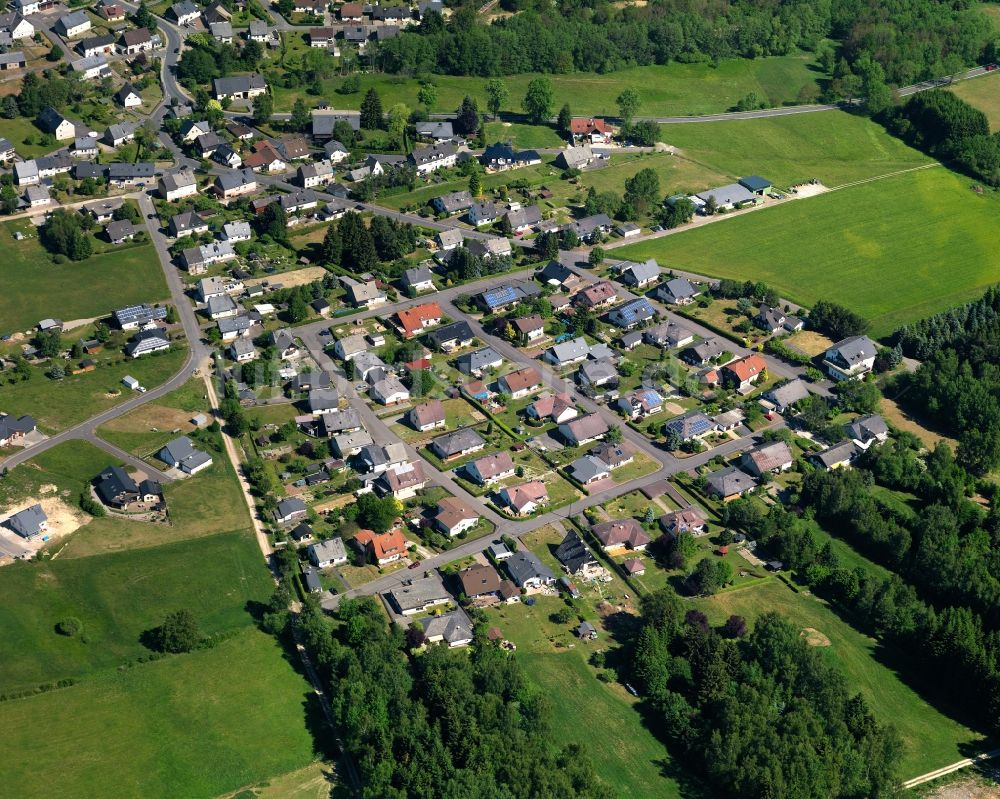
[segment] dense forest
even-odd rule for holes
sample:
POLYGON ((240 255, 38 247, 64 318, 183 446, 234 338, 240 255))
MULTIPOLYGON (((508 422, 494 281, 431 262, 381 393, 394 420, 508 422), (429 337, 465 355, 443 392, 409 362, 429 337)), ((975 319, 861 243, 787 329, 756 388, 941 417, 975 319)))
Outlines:
POLYGON ((447 23, 439 14, 429 13, 418 27, 386 42, 378 52, 384 70, 408 74, 435 72, 457 75, 499 76, 528 72, 565 73, 575 70, 609 72, 633 66, 679 62, 715 62, 723 58, 783 55, 802 49, 816 51, 836 78, 834 90, 850 96, 862 77, 900 85, 957 71, 962 66, 993 58, 995 31, 991 22, 970 2, 945 3, 929 0, 787 0, 777 2, 708 0, 697 4, 681 0, 653 0, 645 6, 618 8, 613 3, 590 0, 560 0, 555 14, 550 0, 504 0, 500 6, 519 13, 484 25, 477 19, 476 2, 458 6, 447 23), (841 43, 842 64, 827 39, 841 43))
POLYGON ((960 463, 975 475, 982 475, 1000 465, 1000 307, 1000 288, 994 286, 980 300, 942 313, 904 328, 895 336, 904 353, 925 359, 915 373, 901 375, 894 383, 890 392, 898 401, 959 440, 957 456, 960 463))
POLYGON ((684 751, 713 788, 711 795, 722 797, 765 797, 792 796, 804 799, 835 799, 839 797, 887 797, 895 794, 895 767, 902 748, 897 733, 875 721, 861 695, 851 695, 842 674, 831 666, 801 638, 797 629, 772 612, 760 617, 749 635, 742 617, 733 617, 719 630, 713 629, 699 610, 684 611, 681 602, 669 588, 643 598, 641 626, 631 646, 632 666, 651 707, 679 752, 684 751))
MULTIPOLYGON (((575 745, 557 749, 549 742, 553 718, 546 699, 528 686, 523 670, 512 656, 487 640, 482 629, 468 652, 433 645, 422 651, 412 651, 423 637, 411 629, 407 634, 389 624, 373 599, 343 600, 332 625, 316 607, 307 606, 299 617, 300 630, 329 689, 332 707, 343 744, 359 768, 365 799, 547 799, 611 799, 616 793, 596 776, 587 755, 575 745)), ((266 621, 271 628, 282 627, 275 615, 285 616, 280 595, 266 621)))

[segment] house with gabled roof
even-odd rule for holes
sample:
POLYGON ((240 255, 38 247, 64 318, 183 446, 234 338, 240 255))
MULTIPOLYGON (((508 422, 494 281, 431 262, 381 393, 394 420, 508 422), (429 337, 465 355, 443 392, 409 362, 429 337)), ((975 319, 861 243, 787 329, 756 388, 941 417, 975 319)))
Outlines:
POLYGON ((322 569, 338 566, 346 564, 348 559, 345 546, 342 538, 337 537, 312 544, 308 547, 308 556, 313 565, 322 569))
POLYGON ((206 453, 195 448, 191 439, 186 436, 182 436, 166 444, 157 454, 157 458, 172 468, 176 468, 189 475, 193 475, 211 466, 213 462, 212 457, 206 453))
POLYGON ((655 259, 651 258, 643 262, 624 262, 617 265, 621 281, 626 285, 633 288, 643 288, 650 285, 658 280, 661 270, 655 259))
POLYGON ((692 411, 670 420, 665 425, 665 431, 668 435, 671 431, 676 432, 682 442, 698 439, 716 431, 717 425, 712 419, 702 412, 698 411, 692 411))
POLYGON ((517 516, 524 516, 529 515, 548 503, 549 498, 545 482, 534 480, 517 485, 501 488, 498 493, 498 498, 502 508, 517 516))
POLYGON ((654 318, 658 313, 647 298, 639 297, 625 303, 618 307, 611 310, 607 317, 610 322, 621 329, 629 330, 654 318))
POLYGON ((480 513, 463 500, 455 497, 445 497, 439 501, 433 523, 435 528, 444 534, 454 537, 462 534, 473 528, 479 523, 480 513))
POLYGON ((541 375, 536 367, 526 367, 516 371, 500 377, 497 383, 500 391, 510 395, 512 399, 519 399, 526 396, 542 386, 541 375))
POLYGON ((787 443, 780 440, 761 444, 744 453, 740 461, 741 468, 758 478, 770 473, 786 471, 792 467, 793 461, 792 453, 787 443))
POLYGON ((860 450, 866 450, 873 445, 884 442, 888 439, 889 431, 884 419, 879 414, 872 414, 855 419, 846 425, 847 434, 860 450))
POLYGON ((569 446, 578 447, 597 440, 606 434, 610 428, 599 413, 592 413, 571 420, 558 426, 559 433, 569 446))
POLYGON ((552 584, 556 582, 555 574, 546 566, 529 550, 520 550, 505 561, 505 567, 514 583, 520 588, 529 590, 552 584))
POLYGON ((656 294, 657 298, 668 303, 678 305, 686 305, 693 302, 700 292, 687 278, 674 278, 669 280, 657 287, 656 294))
POLYGON ((422 462, 418 462, 397 464, 389 468, 379 476, 374 485, 376 491, 384 495, 391 494, 396 500, 403 500, 411 498, 420 490, 426 486, 427 482, 422 462))
POLYGON ((481 457, 467 464, 464 468, 466 475, 474 482, 480 485, 488 485, 494 482, 514 476, 515 472, 515 466, 511 455, 507 450, 481 457))
POLYGON ((558 394, 547 394, 540 397, 527 407, 525 413, 528 418, 540 421, 550 421, 561 424, 577 417, 579 413, 568 393, 563 392, 558 394))
POLYGON ((443 315, 440 305, 436 302, 430 302, 397 311, 397 319, 404 338, 409 339, 418 335, 425 330, 441 323, 443 315))
POLYGON ((639 522, 633 518, 606 521, 592 526, 591 531, 594 536, 600 543, 604 551, 610 554, 619 552, 625 549, 636 551, 644 551, 651 540, 650 536, 645 532, 639 522))
POLYGON ((619 299, 616 287, 609 281, 603 280, 594 283, 582 290, 576 296, 576 302, 585 308, 593 310, 611 306, 619 299))
POLYGON ((10 530, 25 540, 32 540, 48 529, 48 518, 41 505, 37 503, 33 505, 18 511, 8 517, 4 524, 10 530))
POLYGON ((852 440, 847 439, 830 447, 823 451, 810 456, 810 460, 814 465, 827 471, 848 467, 858 454, 858 449, 852 440))
POLYGON ((730 466, 714 471, 708 475, 706 489, 709 494, 724 502, 729 502, 744 495, 755 488, 757 484, 753 477, 736 466, 730 466))
POLYGON ((774 405, 776 411, 782 415, 797 403, 811 396, 806 384, 802 379, 794 379, 768 391, 763 396, 774 405))
POLYGON ((462 429, 437 437, 430 443, 430 449, 439 457, 445 461, 456 459, 484 449, 486 445, 485 440, 474 430, 470 428, 462 428, 462 429))
POLYGON ((432 399, 411 408, 406 415, 407 421, 416 431, 423 432, 443 427, 446 423, 446 415, 441 400, 432 399))
POLYGON ((751 353, 750 355, 731 361, 721 368, 721 378, 724 386, 734 389, 741 394, 746 394, 752 391, 755 385, 766 373, 767 365, 762 356, 756 353, 751 353))
POLYGON ((491 347, 485 347, 474 351, 464 353, 456 359, 455 366, 461 373, 478 377, 482 376, 484 372, 499 369, 503 364, 503 357, 491 347))
POLYGON ((877 353, 877 346, 869 337, 864 335, 846 338, 832 345, 825 353, 823 363, 829 376, 837 382, 860 379, 872 371, 877 353))

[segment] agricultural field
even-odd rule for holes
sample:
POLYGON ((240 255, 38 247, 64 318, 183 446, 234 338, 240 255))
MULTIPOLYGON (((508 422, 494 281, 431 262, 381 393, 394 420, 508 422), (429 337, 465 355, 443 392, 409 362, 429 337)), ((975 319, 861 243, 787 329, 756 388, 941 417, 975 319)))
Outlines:
POLYGON ((929 157, 909 147, 867 118, 840 111, 823 112, 768 118, 719 122, 661 126, 661 138, 669 145, 679 148, 681 157, 728 176, 729 181, 749 173, 764 176, 780 189, 815 178, 829 187, 886 174, 932 162, 929 157))
POLYGON ((84 261, 55 263, 38 241, 36 228, 23 221, 0 224, 0 246, 7 255, 0 263, 0 278, 6 290, 0 295, 0 334, 30 329, 41 319, 51 317, 66 321, 104 316, 117 308, 132 304, 165 300, 169 294, 155 250, 151 244, 127 245, 105 254, 97 254, 84 261), (13 238, 15 230, 32 236, 19 242, 13 238))
POLYGON ((777 611, 792 624, 801 628, 804 636, 815 646, 846 676, 849 685, 862 693, 878 719, 895 725, 906 746, 900 767, 904 779, 962 759, 981 742, 981 736, 949 717, 927 702, 899 677, 897 670, 903 656, 891 646, 862 634, 845 622, 820 599, 795 592, 778 580, 769 580, 754 587, 723 593, 711 598, 696 600, 698 607, 706 612, 713 624, 723 623, 730 614, 742 615, 749 621, 768 611, 777 611))
POLYGON ((213 797, 306 766, 316 757, 311 729, 319 712, 307 681, 290 667, 275 640, 249 626, 213 648, 107 673, 66 689, 0 703, 0 722, 12 750, 5 758, 4 777, 5 793, 25 799, 60 796, 164 797, 213 797), (60 767, 40 770, 36 754, 39 740, 59 754, 60 767))
MULTIPOLYGON (((964 100, 985 113, 989 121, 991 130, 996 132, 1000 127, 1000 77, 994 73, 983 77, 960 82, 951 87, 951 91, 964 100)), ((1000 7, 993 6, 993 10, 998 13, 992 15, 996 19, 1000 19, 1000 7)))
POLYGON ((615 256, 637 260, 654 257, 663 265, 674 265, 713 277, 762 280, 776 288, 783 297, 807 306, 822 298, 842 303, 870 319, 875 336, 884 337, 901 325, 979 296, 984 287, 995 281, 1000 260, 995 244, 1000 228, 998 199, 970 192, 966 179, 940 168, 931 168, 861 185, 707 225, 616 250, 615 256))
MULTIPOLYGON (((639 114, 650 116, 710 114, 732 110, 741 98, 754 91, 775 105, 808 101, 819 94, 818 82, 823 76, 809 54, 743 60, 724 60, 714 67, 707 63, 658 65, 632 68, 608 74, 582 73, 543 76, 552 81, 556 107, 568 101, 574 114, 617 115, 616 98, 624 87, 637 87, 640 91, 642 102, 639 114)), ((385 108, 401 102, 412 108, 417 107, 418 79, 398 76, 364 74, 360 91, 352 94, 332 94, 342 81, 335 78, 325 82, 323 96, 338 108, 357 109, 369 87, 376 87, 385 108)), ((456 110, 467 93, 477 99, 481 112, 486 110, 485 78, 436 75, 432 78, 438 89, 438 99, 431 111, 444 113, 456 110)), ((510 97, 502 112, 521 113, 520 104, 529 82, 539 75, 524 74, 504 78, 510 97)), ((274 86, 275 111, 290 111, 296 98, 301 97, 314 106, 317 98, 305 92, 305 86, 292 89, 274 86)))

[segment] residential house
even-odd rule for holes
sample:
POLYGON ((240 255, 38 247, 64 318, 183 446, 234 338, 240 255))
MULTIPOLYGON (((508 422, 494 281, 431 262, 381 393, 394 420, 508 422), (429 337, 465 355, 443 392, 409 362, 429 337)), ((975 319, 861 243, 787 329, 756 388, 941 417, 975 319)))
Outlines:
POLYGON ((25 540, 32 540, 48 529, 48 518, 41 505, 36 503, 9 516, 4 523, 7 528, 25 540))
POLYGON ((515 466, 509 452, 503 451, 481 457, 469 463, 464 467, 466 475, 475 483, 485 486, 504 479, 514 476, 515 472, 515 466))
POLYGON ((212 160, 224 166, 234 169, 240 168, 242 164, 242 158, 238 152, 235 151, 229 143, 222 141, 217 147, 211 155, 212 160))
POLYGON ((691 304, 701 292, 686 278, 673 278, 658 286, 656 293, 657 298, 668 303, 678 305, 684 305, 691 304))
POLYGON ((353 360, 358 354, 368 351, 368 344, 364 334, 354 334, 337 340, 334 344, 334 355, 345 362, 353 360))
POLYGON ((23 445, 25 436, 35 431, 37 427, 35 420, 31 416, 25 415, 18 417, 8 414, 0 415, 0 447, 18 446, 23 445))
POLYGON ((141 28, 124 31, 120 37, 118 46, 120 51, 126 56, 135 55, 154 50, 157 43, 148 29, 141 28))
POLYGON ((453 460, 480 451, 485 448, 486 442, 473 428, 464 428, 435 438, 430 445, 430 449, 440 458, 444 461, 453 460))
POLYGON ((526 367, 516 371, 500 377, 498 383, 500 391, 510 395, 512 399, 520 399, 541 388, 542 382, 541 375, 536 367, 526 367))
POLYGON ((313 544, 308 547, 309 558, 313 565, 322 569, 344 565, 348 560, 344 543, 341 537, 337 537, 313 544))
POLYGON ((827 471, 849 466, 858 453, 857 447, 853 441, 849 439, 836 444, 821 452, 810 456, 810 460, 814 465, 827 471))
POLYGON ((31 209, 49 205, 52 201, 48 187, 44 185, 37 185, 35 186, 28 186, 24 195, 25 204, 31 209))
POLYGON ((438 213, 450 215, 463 212, 471 209, 474 204, 473 198, 468 190, 462 190, 443 195, 435 198, 431 202, 432 206, 438 213))
POLYGON ((634 420, 660 413, 663 409, 664 398, 655 390, 650 388, 639 388, 620 397, 616 403, 616 407, 626 418, 634 420))
POLYGON ((583 169, 593 163, 596 157, 594 152, 590 146, 585 144, 580 146, 571 146, 564 149, 559 152, 553 162, 555 167, 565 170, 583 169))
POLYGON ((210 265, 235 259, 236 255, 231 246, 228 242, 211 242, 211 243, 183 250, 181 256, 181 262, 189 273, 194 275, 204 273, 210 265))
POLYGON ((770 473, 786 471, 792 467, 793 457, 788 444, 783 441, 779 440, 759 445, 744 453, 740 461, 741 467, 747 472, 759 478, 770 473))
POLYGON ((520 550, 505 561, 505 567, 514 583, 520 588, 528 590, 536 589, 556 583, 556 578, 550 569, 546 566, 529 550, 520 550))
POLYGON ((610 477, 610 471, 605 463, 592 455, 585 455, 576 459, 566 467, 567 474, 578 483, 584 486, 606 479, 610 477))
POLYGON ((544 318, 537 314, 527 316, 514 319, 509 322, 514 329, 519 343, 523 345, 527 345, 534 341, 538 340, 544 336, 545 324, 544 318))
POLYGON ((112 163, 107 166, 106 173, 109 185, 120 188, 143 187, 155 178, 155 166, 149 162, 141 162, 139 163, 112 163))
POLYGON ((336 32, 334 28, 330 27, 314 27, 309 29, 308 34, 310 47, 324 49, 335 46, 335 40, 336 32))
POLYGON ((460 373, 480 377, 485 372, 499 369, 503 363, 503 358, 491 347, 486 347, 460 355, 455 361, 455 365, 460 373))
POLYGON ((213 79, 214 94, 216 100, 233 99, 252 99, 266 92, 268 87, 266 82, 262 76, 256 73, 252 73, 249 75, 225 77, 213 79))
POLYGON ((724 502, 729 502, 747 493, 757 486, 753 477, 735 466, 729 466, 715 471, 709 474, 707 480, 707 490, 709 494, 724 502))
POLYGON ((128 241, 132 240, 138 231, 130 220, 118 220, 112 222, 106 226, 105 233, 109 241, 114 245, 120 245, 128 241))
POLYGON ((345 433, 361 431, 363 427, 359 413, 354 409, 350 408, 345 410, 331 412, 323 414, 320 418, 320 428, 327 437, 345 433))
POLYGON ((179 129, 179 133, 182 143, 189 144, 195 141, 198 137, 212 132, 212 128, 206 120, 184 120, 179 129))
MULTIPOLYGON (((499 257, 511 257, 513 251, 510 241, 505 237, 470 238, 465 246, 471 255, 485 260, 489 260, 499 257)), ((527 284, 531 289, 533 293, 537 293, 533 285, 527 284)))
POLYGON ((612 306, 618 301, 617 289, 612 282, 604 280, 593 283, 577 294, 576 302, 583 307, 590 310, 595 310, 612 306))
POLYGON ((888 439, 889 431, 884 419, 877 414, 873 414, 855 419, 846 426, 848 436, 852 439, 855 445, 861 450, 866 450, 872 445, 884 442, 888 439))
POLYGON ((227 200, 257 191, 258 185, 253 169, 246 168, 231 171, 218 175, 215 180, 214 188, 220 199, 227 200))
POLYGON ((562 368, 584 360, 588 357, 590 348, 585 338, 579 337, 574 339, 558 343, 547 349, 543 355, 543 359, 556 366, 562 368))
POLYGON ((477 304, 489 313, 496 313, 508 310, 540 295, 541 291, 537 284, 521 281, 516 281, 485 290, 475 297, 477 304))
POLYGON ((274 345, 281 360, 288 360, 297 357, 300 352, 300 348, 296 342, 294 334, 288 328, 281 328, 272 332, 270 342, 274 345))
POLYGON ((244 165, 255 172, 263 171, 269 173, 275 173, 284 172, 287 168, 287 163, 275 145, 266 139, 254 145, 252 153, 244 158, 244 165))
POLYGON ((569 575, 580 579, 593 580, 603 577, 606 571, 580 537, 575 531, 570 530, 556 549, 554 554, 569 575))
POLYGON ((492 201, 474 202, 468 209, 468 222, 474 226, 479 227, 495 223, 501 216, 500 207, 492 201))
POLYGON ((243 338, 238 338, 230 344, 229 351, 230 357, 235 361, 239 363, 247 362, 256 358, 258 354, 256 349, 251 340, 243 338))
POLYGON ((461 230, 453 228, 439 231, 436 235, 436 241, 440 250, 444 252, 449 252, 461 246, 464 240, 463 234, 461 230))
POLYGON ((434 519, 434 527, 441 533, 452 537, 460 535, 475 527, 478 523, 480 516, 479 512, 460 499, 453 497, 445 497, 439 501, 434 519))
POLYGON ((198 20, 201 12, 199 8, 190 0, 182 0, 171 5, 167 10, 167 14, 176 21, 177 25, 188 25, 198 20))
POLYGON ((838 382, 849 380, 861 379, 872 371, 877 353, 877 346, 868 336, 853 336, 836 343, 826 351, 823 362, 828 374, 833 380, 838 382))
POLYGON ((569 394, 565 393, 546 394, 528 406, 525 412, 527 417, 539 421, 550 421, 560 425, 578 416, 578 412, 569 394))
POLYGON ((267 43, 271 37, 267 22, 263 20, 254 19, 250 21, 247 36, 248 40, 263 43, 267 43))
POLYGON ((791 332, 803 329, 803 323, 800 318, 787 314, 781 309, 777 307, 770 307, 765 304, 761 304, 753 321, 758 328, 770 333, 774 333, 783 330, 791 332))
POLYGON ((427 291, 434 291, 435 289, 430 268, 423 266, 405 269, 401 279, 401 286, 410 294, 415 295, 427 291))
POLYGON ((620 552, 626 549, 633 551, 644 551, 652 539, 643 529, 640 523, 635 518, 627 518, 607 521, 592 526, 591 531, 594 536, 599 542, 605 552, 610 554, 620 552))
POLYGON ((457 162, 458 151, 455 145, 449 142, 445 142, 425 147, 415 148, 408 156, 409 163, 415 167, 418 175, 423 176, 433 173, 439 169, 453 167, 457 162))
POLYGON ((707 531, 707 521, 701 510, 692 506, 680 510, 669 512, 660 517, 659 522, 661 528, 669 537, 674 538, 681 533, 688 533, 695 536, 700 536, 707 531))
POLYGON ((147 354, 168 350, 170 346, 170 342, 166 334, 160 329, 138 331, 125 348, 125 353, 134 359, 147 354))
POLYGON ((529 150, 516 152, 509 143, 497 142, 485 148, 483 154, 479 156, 479 162, 489 171, 503 171, 541 163, 541 157, 535 150, 529 150))
POLYGON ((676 433, 682 442, 685 442, 701 438, 716 431, 717 427, 716 423, 705 414, 699 411, 691 411, 667 422, 664 429, 667 434, 676 433))
POLYGON ((373 280, 361 283, 353 281, 346 286, 348 300, 356 307, 369 309, 384 304, 387 300, 387 296, 384 292, 380 290, 376 281, 373 280))
POLYGON ((439 350, 447 353, 463 347, 471 345, 475 338, 473 331, 467 322, 461 321, 432 329, 426 337, 429 344, 439 350))
POLYGON ((312 157, 308 140, 299 134, 282 138, 277 145, 278 150, 284 160, 289 162, 299 160, 308 159, 312 157))
POLYGON ((96 55, 73 61, 70 65, 74 72, 78 73, 83 80, 95 80, 111 76, 111 71, 106 57, 102 55, 96 55))
POLYGON ((73 38, 82 34, 91 29, 91 22, 85 11, 81 10, 77 10, 59 17, 55 25, 56 32, 66 38, 73 38))
POLYGON ((389 590, 386 595, 394 609, 405 617, 425 612, 436 606, 448 604, 451 600, 451 596, 444 587, 439 577, 435 576, 404 580, 402 584, 389 590))
POLYGON ((597 440, 606 434, 609 429, 608 425, 598 413, 592 413, 571 420, 558 426, 559 433, 569 446, 578 447, 597 440))
POLYGON ((16 157, 16 151, 12 143, 7 138, 0 138, 0 162, 4 163, 8 163, 16 157))
POLYGON ((201 158, 206 159, 211 157, 220 146, 224 144, 224 140, 213 131, 212 132, 199 136, 194 143, 194 150, 201 158))
POLYGON ((157 458, 172 468, 176 468, 189 475, 193 475, 211 466, 213 462, 212 457, 206 453, 195 448, 191 439, 186 436, 182 436, 166 444, 157 454, 157 458))
POLYGON ((234 317, 219 319, 216 323, 221 335, 221 340, 225 342, 229 342, 241 337, 249 336, 254 321, 248 316, 244 315, 239 315, 234 317))
POLYGON ((145 304, 124 307, 113 312, 112 316, 117 326, 123 330, 136 330, 166 318, 167 310, 165 306, 153 306, 145 304))
POLYGON ((789 410, 798 402, 807 399, 810 395, 806 383, 801 379, 794 379, 768 391, 763 396, 773 404, 776 411, 781 414, 785 414, 789 410))
POLYGON ((541 210, 536 204, 525 207, 512 208, 503 215, 503 218, 510 227, 511 231, 517 235, 521 235, 534 229, 542 220, 541 210))
POLYGON ((418 461, 413 463, 406 463, 394 465, 381 474, 375 483, 375 490, 386 495, 391 495, 398 500, 410 499, 426 486, 427 482, 422 463, 418 461))
POLYGON ((121 510, 125 509, 128 505, 139 500, 139 487, 131 476, 120 467, 116 466, 110 466, 98 475, 94 482, 95 492, 103 504, 121 510))
POLYGON ((339 409, 339 394, 337 390, 331 387, 323 388, 317 388, 308 389, 307 405, 310 412, 314 417, 318 417, 328 413, 339 409))
POLYGON ((609 358, 602 358, 595 360, 588 360, 582 364, 576 374, 576 381, 583 387, 597 388, 605 386, 614 387, 618 386, 618 371, 614 361, 609 358))
POLYGON ((610 311, 608 318, 611 323, 622 329, 628 330, 652 319, 658 314, 647 298, 641 297, 629 301, 610 311))
POLYGON ((612 220, 605 214, 601 213, 580 219, 565 225, 561 230, 574 232, 578 239, 583 242, 592 243, 609 234, 614 226, 612 220))
POLYGON ((117 103, 127 109, 140 107, 142 104, 142 97, 130 83, 126 83, 115 93, 114 98, 117 103))
POLYGON ((431 616, 421 620, 424 636, 424 642, 429 643, 445 643, 450 648, 466 646, 474 640, 474 635, 471 622, 466 614, 461 609, 457 609, 437 616, 431 616))
POLYGON ((443 317, 439 302, 429 302, 417 305, 407 309, 400 310, 397 314, 398 323, 404 338, 409 340, 420 334, 427 329, 439 325, 443 317))
POLYGON ((331 139, 324 144, 323 149, 325 155, 332 164, 338 164, 346 160, 350 155, 350 151, 343 143, 331 139))
POLYGON ((27 38, 33 37, 35 33, 35 26, 20 12, 16 10, 0 14, 0 31, 6 34, 12 42, 27 38))
POLYGON ((628 286, 635 288, 643 288, 658 281, 661 270, 655 259, 651 258, 642 263, 628 262, 618 265, 621 282, 628 286))
POLYGON ((274 512, 276 522, 280 524, 286 524, 290 522, 299 520, 307 516, 308 510, 304 502, 299 497, 286 497, 278 502, 277 506, 274 512))
POLYGON ((582 139, 594 144, 605 144, 611 141, 614 133, 613 129, 603 118, 585 117, 572 117, 570 124, 570 133, 573 139, 582 139))
POLYGON ((480 607, 497 603, 500 598, 499 594, 501 579, 499 574, 494 567, 488 564, 476 563, 458 572, 458 576, 462 587, 462 592, 473 605, 480 607))
POLYGON ((369 396, 381 405, 390 406, 410 401, 410 392, 395 375, 390 375, 373 383, 369 390, 369 396))
POLYGON ((334 171, 332 163, 327 160, 319 161, 299 166, 297 176, 298 182, 305 188, 312 188, 318 186, 323 186, 330 182, 334 179, 334 171))
POLYGON ((111 35, 101 35, 103 36, 91 37, 81 40, 77 46, 77 50, 85 57, 90 57, 103 54, 107 55, 113 52, 114 49, 115 37, 111 35))
POLYGON ((56 141, 63 141, 74 139, 76 135, 76 128, 74 124, 51 106, 45 106, 36 118, 36 123, 44 132, 52 134, 56 141))
POLYGON ((453 122, 450 120, 441 120, 435 121, 420 122, 416 122, 416 134, 419 139, 429 140, 437 142, 444 142, 452 140, 455 138, 453 122))
POLYGON ((244 221, 236 221, 234 222, 229 222, 223 225, 222 236, 222 240, 232 243, 251 240, 251 228, 249 223, 244 221))
POLYGON ((498 499, 501 507, 516 516, 526 516, 531 514, 548 503, 548 494, 545 482, 534 480, 514 486, 501 488, 497 493, 498 499))
POLYGON ((362 430, 353 432, 340 434, 333 437, 331 444, 333 450, 336 455, 341 458, 347 458, 359 454, 363 448, 371 446, 373 442, 371 435, 365 430, 362 430))
POLYGON ((754 386, 766 372, 767 366, 761 355, 753 353, 742 358, 736 359, 723 366, 721 370, 721 378, 724 386, 735 389, 739 394, 746 394, 753 390, 754 386))
POLYGON ((695 366, 702 366, 717 358, 728 351, 726 346, 719 338, 710 338, 702 341, 682 351, 679 356, 681 360, 695 366))
POLYGON ((642 338, 646 343, 663 348, 673 349, 689 345, 694 341, 695 335, 693 331, 673 321, 661 323, 643 331, 642 338))

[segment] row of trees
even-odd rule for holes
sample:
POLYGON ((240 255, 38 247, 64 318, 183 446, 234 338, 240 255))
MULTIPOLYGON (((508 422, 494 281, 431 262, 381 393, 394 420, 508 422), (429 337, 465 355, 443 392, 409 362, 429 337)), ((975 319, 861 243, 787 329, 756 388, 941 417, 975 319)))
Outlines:
POLYGON ((905 354, 920 359, 925 359, 942 348, 949 347, 961 339, 968 337, 976 337, 990 329, 996 329, 1000 324, 1000 285, 988 289, 980 299, 942 312, 902 327, 896 333, 894 338, 905 354))
POLYGON ((887 797, 895 794, 895 770, 902 748, 896 731, 877 723, 861 695, 851 695, 843 676, 801 638, 799 630, 772 612, 761 616, 748 636, 744 619, 733 616, 719 631, 710 627, 704 614, 696 610, 684 611, 679 599, 667 588, 643 598, 641 623, 630 647, 630 665, 656 717, 671 740, 704 775, 714 796, 791 796, 820 799, 843 797, 887 797))
POLYGON ((335 224, 329 225, 321 246, 321 259, 328 265, 339 265, 355 273, 360 273, 372 270, 379 266, 380 261, 394 261, 414 251, 418 242, 417 232, 412 225, 376 215, 370 227, 366 226, 362 217, 354 211, 349 211, 335 224))
MULTIPOLYGON (((413 628, 405 634, 394 625, 390 627, 374 600, 367 599, 342 601, 333 626, 311 602, 298 617, 297 624, 329 693, 331 704, 344 747, 358 766, 366 797, 401 799, 486 796, 525 799, 541 796, 559 796, 568 799, 609 799, 616 794, 596 776, 589 758, 576 746, 557 749, 551 744, 552 714, 546 699, 530 689, 517 660, 485 639, 484 631, 477 626, 477 639, 467 654, 434 645, 418 657, 407 656, 408 650, 423 643, 422 631, 413 628)), ((271 630, 287 623, 287 616, 279 599, 266 620, 271 630)))

